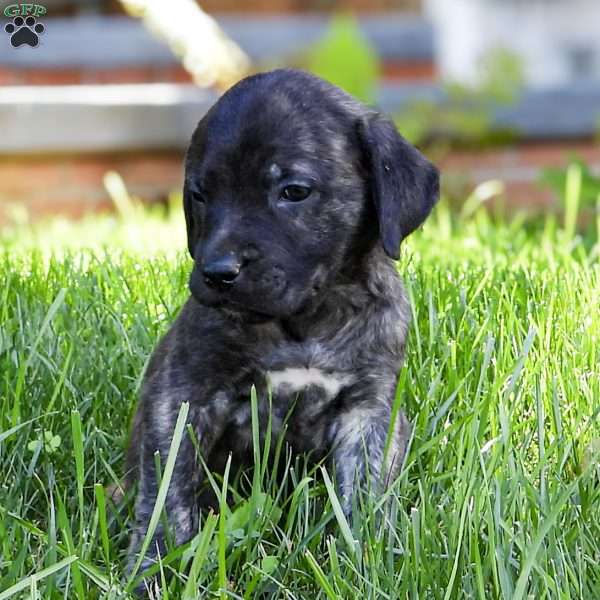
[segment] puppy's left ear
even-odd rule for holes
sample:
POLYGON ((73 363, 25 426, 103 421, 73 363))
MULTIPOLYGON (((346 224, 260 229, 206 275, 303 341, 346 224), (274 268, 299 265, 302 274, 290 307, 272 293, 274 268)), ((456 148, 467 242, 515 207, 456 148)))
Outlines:
POLYGON ((439 197, 439 173, 436 167, 432 164, 400 135, 392 121, 376 113, 360 120, 358 126, 367 168, 370 174, 371 192, 375 205, 378 219, 381 242, 386 253, 394 259, 399 258, 400 242, 424 222, 439 197))

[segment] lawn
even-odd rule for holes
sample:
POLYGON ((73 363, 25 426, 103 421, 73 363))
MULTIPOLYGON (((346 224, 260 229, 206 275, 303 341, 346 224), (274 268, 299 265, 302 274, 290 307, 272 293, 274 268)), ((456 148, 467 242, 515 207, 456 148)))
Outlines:
MULTIPOLYGON (((600 598, 600 276, 598 222, 575 235, 572 218, 537 220, 499 216, 477 209, 457 217, 442 203, 425 227, 406 241, 400 265, 415 313, 397 397, 416 427, 403 473, 391 489, 384 507, 365 497, 351 526, 339 514, 328 476, 296 460, 287 471, 285 485, 276 485, 267 467, 250 481, 230 479, 237 502, 204 519, 198 536, 185 547, 171 551, 163 561, 162 574, 169 585, 162 598, 449 598, 600 598)), ((0 598, 126 598, 124 560, 131 500, 119 512, 105 494, 106 486, 118 480, 129 423, 147 356, 184 301, 190 262, 186 253, 182 217, 176 209, 169 218, 130 207, 119 217, 91 217, 75 225, 57 220, 33 227, 22 224, 2 233, 0 257, 0 521, 0 598)))

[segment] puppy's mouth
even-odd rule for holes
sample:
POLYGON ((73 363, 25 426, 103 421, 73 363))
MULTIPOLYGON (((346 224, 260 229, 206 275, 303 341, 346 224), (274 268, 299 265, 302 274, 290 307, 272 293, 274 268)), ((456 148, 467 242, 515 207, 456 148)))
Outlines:
POLYGON ((276 316, 230 303, 224 303, 214 307, 220 312, 229 319, 245 323, 254 324, 260 324, 269 322, 275 320, 276 316))
POLYGON ((234 299, 225 294, 208 294, 200 293, 191 286, 190 286, 193 298, 201 305, 216 309, 230 316, 242 317, 246 315, 251 316, 255 319, 264 320, 264 321, 276 318, 277 316, 265 311, 255 308, 253 302, 242 302, 234 299))
POLYGON ((277 315, 262 311, 246 304, 239 303, 225 298, 212 305, 215 308, 224 314, 237 320, 243 320, 248 322, 257 323, 267 322, 276 319, 277 315))

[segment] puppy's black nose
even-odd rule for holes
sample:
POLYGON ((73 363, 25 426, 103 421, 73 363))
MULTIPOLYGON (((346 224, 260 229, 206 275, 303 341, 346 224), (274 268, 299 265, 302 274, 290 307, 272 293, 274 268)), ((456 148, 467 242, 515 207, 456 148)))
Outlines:
POLYGON ((232 286, 235 280, 238 276, 241 268, 241 264, 235 255, 226 255, 210 261, 204 267, 202 272, 207 286, 225 288, 232 286))

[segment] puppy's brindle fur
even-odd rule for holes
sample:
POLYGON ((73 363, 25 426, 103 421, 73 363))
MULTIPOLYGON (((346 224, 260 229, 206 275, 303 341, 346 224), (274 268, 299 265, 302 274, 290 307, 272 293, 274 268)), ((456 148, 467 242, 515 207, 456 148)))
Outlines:
MULTIPOLYGON (((330 455, 345 510, 349 513, 355 486, 370 478, 371 489, 378 489, 398 473, 411 428, 403 413, 396 418, 387 458, 383 455, 411 311, 395 265, 401 241, 424 221, 438 197, 438 171, 398 134, 392 122, 335 87, 305 72, 279 70, 246 78, 224 94, 198 124, 185 160, 184 204, 189 251, 195 261, 190 280, 191 296, 151 358, 134 422, 128 458, 131 479, 137 479, 136 522, 131 539, 130 558, 133 562, 148 525, 157 494, 154 453, 158 450, 164 466, 180 405, 189 401, 189 420, 210 469, 222 470, 230 452, 235 466, 246 464, 251 453, 250 387, 257 385, 262 431, 268 419, 268 388, 272 393, 272 432, 277 437, 288 413, 285 437, 294 452, 309 452, 316 461, 330 455), (216 266, 230 278, 215 285, 205 275, 216 266)), ((202 472, 192 441, 185 435, 178 454, 166 502, 166 512, 178 544, 188 540, 196 533, 202 472)), ((147 567, 163 544, 163 532, 159 529, 144 562, 147 567)))

